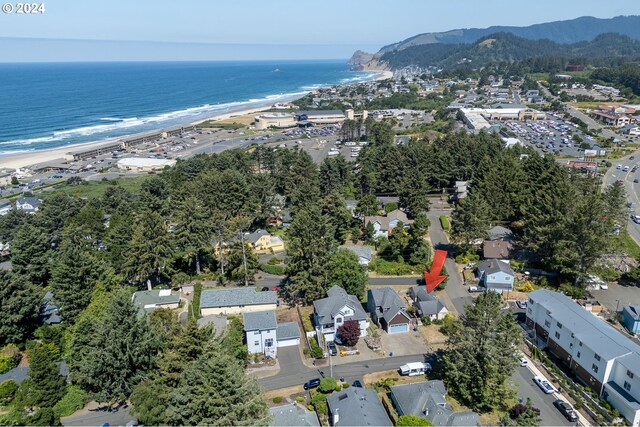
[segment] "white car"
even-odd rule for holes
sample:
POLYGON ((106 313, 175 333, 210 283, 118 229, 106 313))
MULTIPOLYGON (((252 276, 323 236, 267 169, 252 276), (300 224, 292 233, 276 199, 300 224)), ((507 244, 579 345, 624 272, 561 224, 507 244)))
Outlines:
POLYGON ((528 364, 528 360, 524 357, 520 357, 518 360, 521 367, 526 367, 528 364))
POLYGON ((557 391, 547 380, 542 377, 538 376, 537 376, 533 378, 533 380, 542 390, 545 394, 551 394, 557 392, 557 391))

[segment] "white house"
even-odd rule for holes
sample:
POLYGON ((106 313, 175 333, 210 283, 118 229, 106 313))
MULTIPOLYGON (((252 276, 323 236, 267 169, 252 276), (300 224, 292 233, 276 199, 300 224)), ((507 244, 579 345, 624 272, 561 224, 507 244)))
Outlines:
POLYGON ((385 216, 369 216, 365 217, 365 224, 372 223, 374 230, 374 237, 388 237, 396 226, 401 222, 407 227, 414 221, 408 219, 407 215, 402 210, 397 209, 390 212, 385 216))
POLYGON ((274 310, 260 311, 243 313, 243 320, 248 352, 251 354, 262 353, 266 356, 273 358, 277 357, 277 329, 278 327, 274 310))
POLYGON ((449 312, 445 305, 431 293, 428 293, 425 286, 414 286, 408 290, 409 295, 413 301, 413 305, 417 308, 420 317, 426 317, 432 320, 442 320, 449 312))
POLYGON ((530 293, 526 315, 526 324, 530 330, 530 334, 539 346, 546 347, 568 366, 578 379, 607 401, 633 426, 640 426, 640 345, 580 306, 565 295, 544 289, 540 289, 530 293))
POLYGON ((486 287, 487 291, 492 291, 500 293, 513 290, 514 281, 515 275, 509 264, 503 261, 495 259, 488 259, 479 263, 477 267, 478 277, 482 286, 486 287))
POLYGON ((373 257, 373 251, 371 247, 367 246, 345 245, 340 247, 350 251, 357 255, 359 264, 363 266, 368 266, 371 261, 373 257))
POLYGON ((43 200, 33 197, 21 197, 16 200, 16 210, 22 210, 28 213, 33 214, 39 210, 39 207, 43 200))
POLYGON ((360 337, 367 336, 367 329, 369 326, 368 317, 357 297, 353 295, 348 295, 345 290, 338 286, 334 286, 327 291, 328 297, 326 298, 314 301, 314 320, 316 327, 316 332, 319 342, 328 341, 334 341, 337 329, 347 320, 355 320, 359 322, 360 330, 360 337))

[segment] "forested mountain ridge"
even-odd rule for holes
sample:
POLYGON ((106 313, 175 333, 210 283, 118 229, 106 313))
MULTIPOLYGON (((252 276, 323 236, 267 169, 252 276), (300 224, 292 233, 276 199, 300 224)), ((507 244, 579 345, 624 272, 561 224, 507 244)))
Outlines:
POLYGON ((614 58, 623 58, 627 61, 637 61, 640 57, 640 41, 619 33, 608 33, 599 35, 591 41, 583 41, 571 44, 560 44, 547 39, 531 40, 508 33, 495 33, 482 38, 475 43, 465 44, 422 44, 372 57, 393 70, 411 65, 422 67, 436 67, 446 69, 457 68, 462 66, 476 68, 492 63, 523 61, 533 58, 547 57, 562 58, 564 62, 580 63, 587 65, 606 65, 614 58))
POLYGON ((465 44, 472 43, 491 34, 505 32, 530 40, 547 39, 559 43, 569 44, 581 41, 590 41, 602 33, 615 32, 640 40, 640 16, 619 16, 608 19, 604 19, 587 16, 583 16, 575 19, 536 24, 524 27, 510 26, 493 26, 486 28, 457 29, 438 33, 425 33, 410 37, 402 41, 382 47, 378 53, 381 54, 396 50, 401 50, 413 46, 428 44, 465 44))

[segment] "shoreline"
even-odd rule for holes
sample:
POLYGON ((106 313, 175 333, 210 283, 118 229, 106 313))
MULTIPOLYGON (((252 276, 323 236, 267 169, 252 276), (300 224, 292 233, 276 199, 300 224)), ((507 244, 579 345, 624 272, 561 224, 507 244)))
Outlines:
MULTIPOLYGON (((202 118, 192 121, 165 127, 161 127, 154 130, 149 130, 142 132, 133 133, 97 141, 93 141, 61 147, 23 152, 0 154, 0 171, 4 168, 9 169, 19 169, 45 162, 50 162, 56 160, 71 160, 72 156, 68 153, 114 143, 115 142, 151 133, 159 132, 181 126, 191 126, 207 121, 220 121, 230 119, 234 117, 255 114, 271 109, 274 103, 287 102, 291 102, 301 98, 313 92, 310 90, 301 95, 289 96, 283 95, 283 97, 266 100, 267 104, 231 111, 202 118)), ((367 70, 365 71, 379 73, 368 81, 378 81, 392 78, 393 72, 386 70, 367 70)), ((341 86, 348 85, 348 83, 336 85, 341 86)))

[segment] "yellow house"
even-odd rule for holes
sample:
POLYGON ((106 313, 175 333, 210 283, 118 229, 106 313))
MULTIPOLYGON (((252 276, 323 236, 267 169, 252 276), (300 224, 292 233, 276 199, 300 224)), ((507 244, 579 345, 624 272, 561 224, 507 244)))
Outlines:
POLYGON ((265 230, 260 229, 254 232, 245 234, 244 239, 252 244, 255 253, 264 253, 284 251, 284 243, 280 237, 271 235, 265 230))

